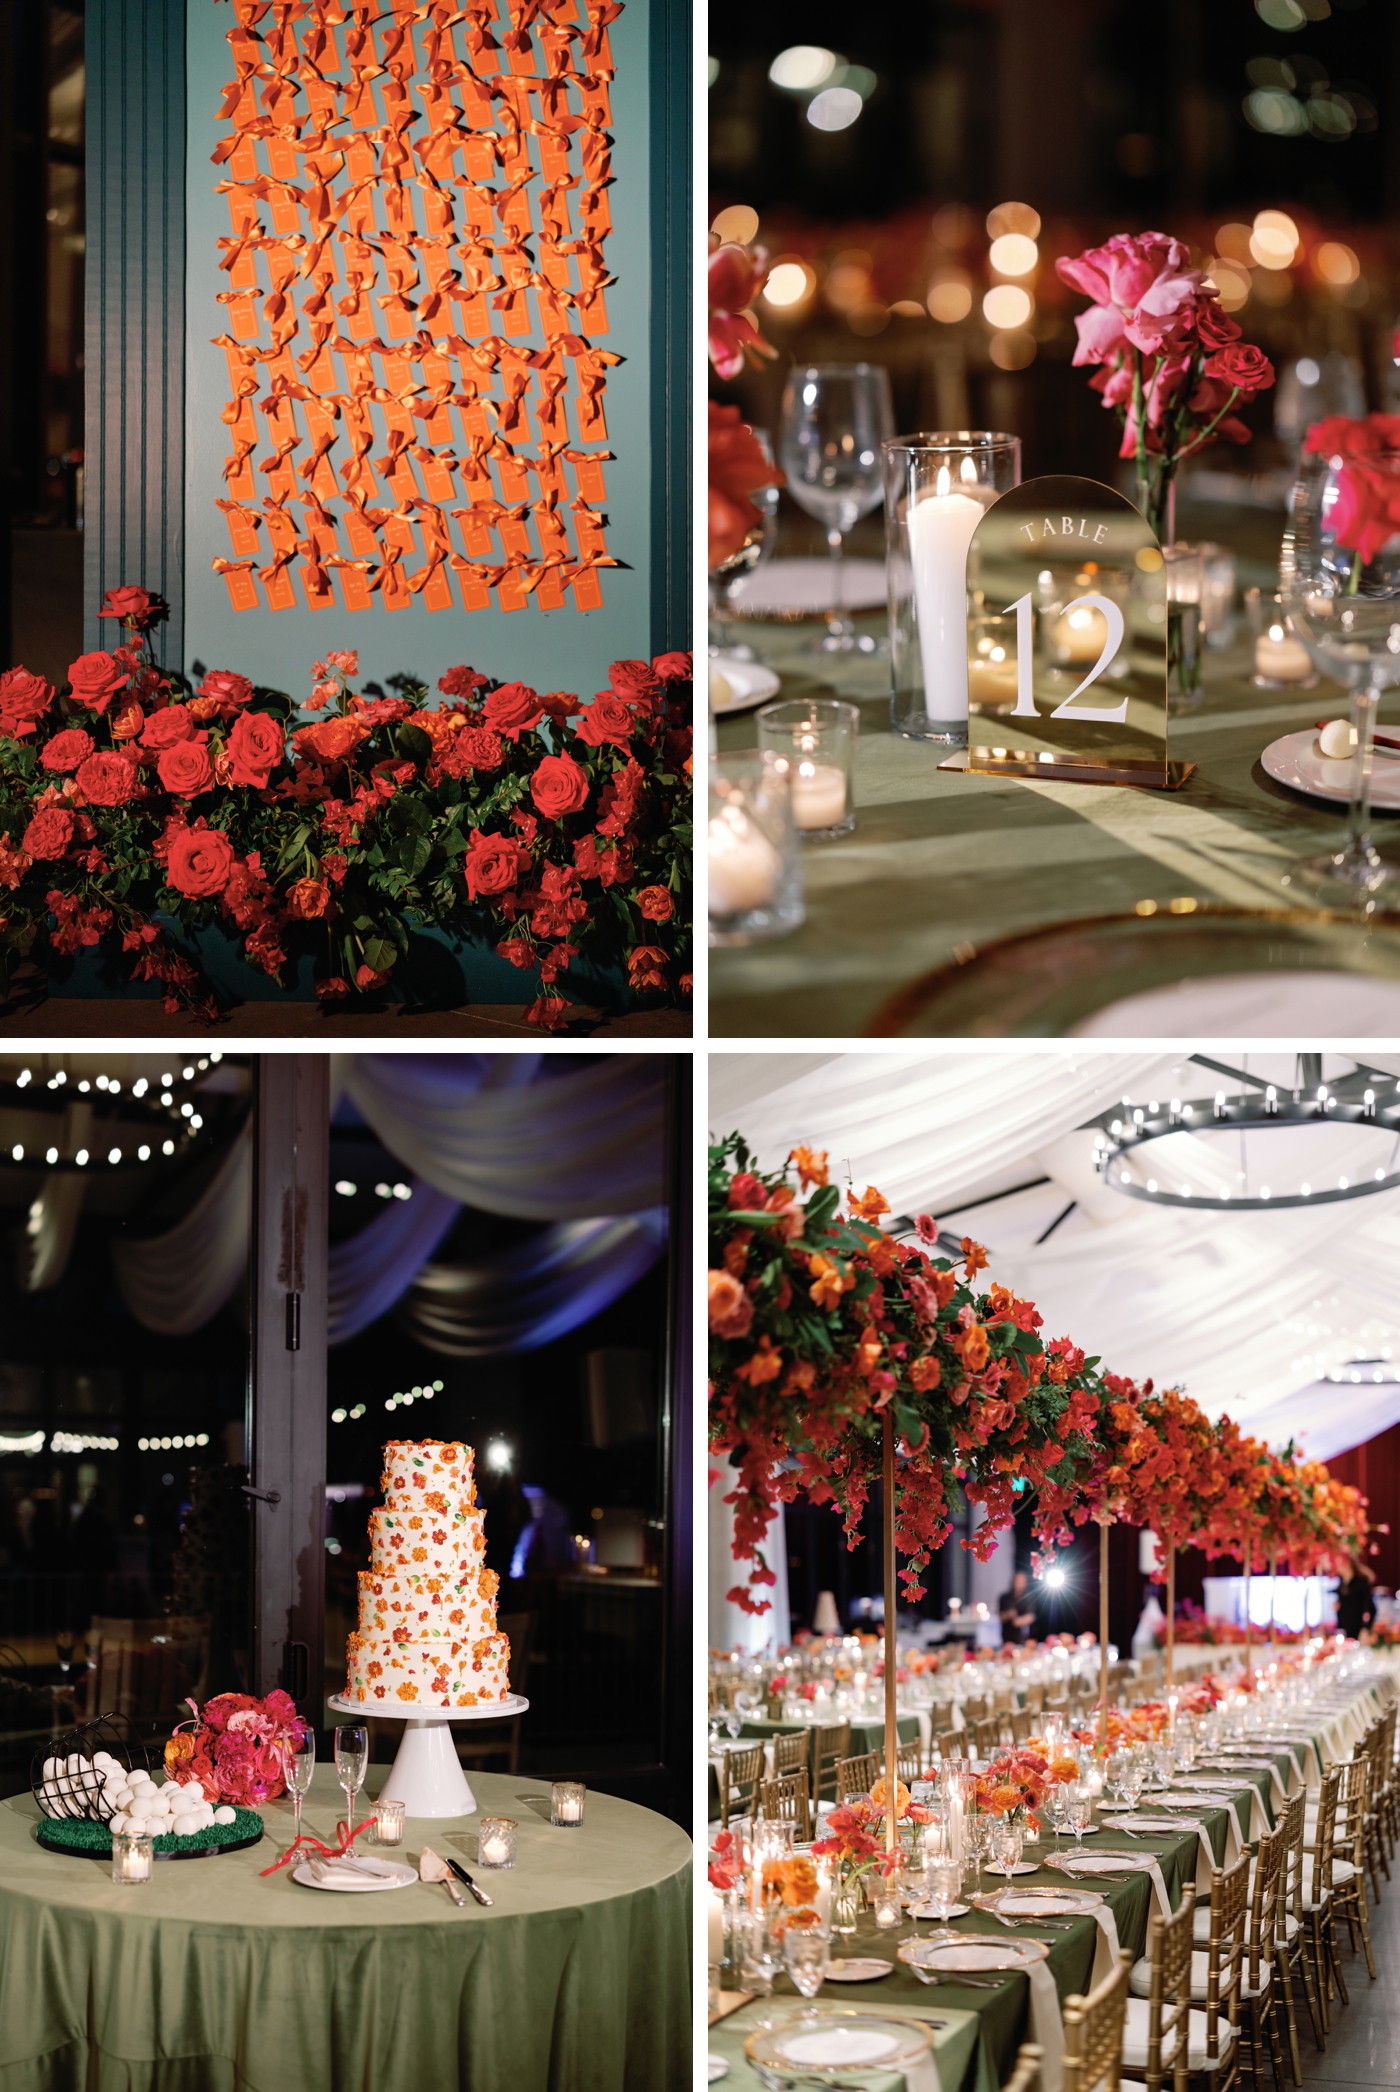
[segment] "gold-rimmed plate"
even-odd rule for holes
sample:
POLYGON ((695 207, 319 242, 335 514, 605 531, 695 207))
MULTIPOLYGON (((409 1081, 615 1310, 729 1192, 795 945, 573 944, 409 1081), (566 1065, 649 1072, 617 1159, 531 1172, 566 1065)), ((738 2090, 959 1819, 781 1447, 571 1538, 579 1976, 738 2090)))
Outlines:
POLYGON ((975 1906, 994 1915, 1021 1918, 1089 1915, 1106 1901, 1102 1893, 1057 1887, 1028 1887, 980 1894, 973 1898, 975 1906))
POLYGON ((956 1978, 959 1973, 975 1976, 1019 1971, 1046 1958, 1049 1950, 1044 1942, 1023 1938, 1003 1939, 969 1934, 955 1939, 939 1938, 904 1941, 896 1950, 899 1958, 911 1965, 956 1978))
POLYGON ((933 2036, 925 2025, 889 2016, 842 2009, 828 2009, 815 2019, 804 2017, 754 2031, 745 2041, 745 2053, 753 2063, 779 2071, 799 2070, 806 2077, 815 2075, 839 2084, 849 2073, 873 2069, 906 2072, 929 2059, 933 2036))

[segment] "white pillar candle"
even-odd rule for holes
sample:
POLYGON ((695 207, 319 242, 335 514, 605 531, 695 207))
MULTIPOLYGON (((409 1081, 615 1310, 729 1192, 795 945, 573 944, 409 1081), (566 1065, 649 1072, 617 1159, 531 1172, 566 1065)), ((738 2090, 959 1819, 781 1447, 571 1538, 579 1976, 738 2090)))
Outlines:
POLYGON ((1305 647, 1298 641, 1285 633, 1281 626, 1273 626, 1255 640, 1255 673, 1280 682, 1301 682, 1314 675, 1313 665, 1305 647))
POLYGON ((799 830, 813 830, 835 826, 846 817, 846 779, 843 771, 836 766, 815 763, 803 758, 794 767, 791 778, 791 800, 795 824, 799 830))
POLYGON ((483 1838, 480 1849, 480 1858, 484 1864, 496 1866, 503 1865, 509 1856, 509 1844, 502 1836, 483 1838))
POLYGON ((767 905, 776 898, 782 867, 778 851, 739 807, 730 804, 710 820, 708 834, 709 912, 719 916, 739 915, 767 905))
MULTIPOLYGON (((985 511, 983 503, 968 492, 952 491, 949 468, 939 467, 935 493, 916 501, 908 515, 908 534, 928 718, 948 726, 967 720, 968 710, 966 563, 968 548, 985 511)), ((972 468, 971 483, 975 483, 975 468, 969 458, 963 462, 972 468)))

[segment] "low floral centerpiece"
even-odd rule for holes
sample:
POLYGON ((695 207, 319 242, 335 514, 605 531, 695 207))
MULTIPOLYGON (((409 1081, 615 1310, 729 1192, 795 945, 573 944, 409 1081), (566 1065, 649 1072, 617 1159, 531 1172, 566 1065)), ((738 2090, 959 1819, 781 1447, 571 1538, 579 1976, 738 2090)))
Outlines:
MULTIPOLYGON (((844 1932, 854 1928, 866 1879, 876 1871, 888 1879, 897 1874, 904 1860, 903 1850, 898 1842, 891 1847, 886 1838, 886 1781, 881 1777, 875 1782, 870 1795, 856 1798, 829 1812, 825 1835, 811 1846, 813 1857, 832 1860, 835 1867, 832 1914, 833 1929, 844 1932)), ((913 1800, 907 1786, 895 1780, 895 1822, 923 1826, 931 1820, 931 1810, 913 1800)))
POLYGON ((307 1727, 288 1694, 277 1688, 264 1698, 238 1693, 224 1693, 208 1700, 201 1711, 192 1698, 186 1700, 193 1718, 177 1725, 163 1751, 168 1779, 180 1785, 197 1784, 208 1801, 247 1807, 277 1799, 286 1792, 283 1764, 284 1747, 304 1735, 307 1727))
POLYGON ((998 1755, 977 1775, 973 1790, 976 1808, 982 1813, 1022 1822, 1028 1830, 1038 1834, 1041 1826, 1036 1812, 1044 1803, 1052 1787, 1079 1778, 1080 1766, 1070 1757, 1053 1757, 1032 1747, 1012 1750, 998 1755))
POLYGON ((469 938, 534 981, 530 1023, 559 1030, 572 1015, 564 978, 579 964, 609 969, 632 999, 678 1001, 688 993, 691 747, 689 654, 614 663, 608 690, 583 703, 577 695, 494 681, 466 665, 446 670, 432 704, 426 684, 402 676, 357 690, 358 654, 333 650, 313 665, 307 695, 262 688, 231 668, 204 671, 198 686, 157 662, 152 637, 168 608, 144 588, 111 590, 101 613, 125 632, 119 644, 78 658, 61 690, 20 665, 0 674, 0 996, 17 961, 69 957, 102 943, 118 955, 131 980, 159 982, 167 1009, 214 1019, 217 999, 198 954, 201 932, 223 929, 247 964, 283 985, 287 966, 310 947, 323 1002, 402 992, 414 926, 469 938))

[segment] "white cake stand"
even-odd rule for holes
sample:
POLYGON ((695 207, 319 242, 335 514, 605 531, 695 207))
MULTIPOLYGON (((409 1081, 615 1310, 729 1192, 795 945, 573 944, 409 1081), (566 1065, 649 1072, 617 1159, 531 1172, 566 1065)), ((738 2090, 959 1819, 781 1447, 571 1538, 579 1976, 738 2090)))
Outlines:
POLYGON ((523 1696, 509 1695, 501 1702, 469 1708, 452 1708, 401 1703, 394 1707, 364 1704, 336 1695, 327 1700, 331 1710, 363 1719, 405 1719, 405 1730, 381 1798, 403 1801, 408 1817, 443 1818, 472 1814, 478 1808, 455 1751, 449 1725, 455 1722, 506 1719, 523 1713, 531 1703, 523 1696))

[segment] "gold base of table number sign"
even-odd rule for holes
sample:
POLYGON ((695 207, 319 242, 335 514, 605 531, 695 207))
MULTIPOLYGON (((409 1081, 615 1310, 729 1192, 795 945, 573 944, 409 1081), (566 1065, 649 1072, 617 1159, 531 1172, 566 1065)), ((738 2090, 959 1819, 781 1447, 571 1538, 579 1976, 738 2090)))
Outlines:
POLYGON ((1182 787, 1197 765, 1171 759, 1168 750, 1168 679, 1170 620, 1166 566, 1157 537, 1132 503, 1108 486, 1075 476, 1049 476, 1024 482, 992 502, 973 535, 967 559, 969 677, 981 667, 993 626, 1008 694, 1014 686, 1016 703, 997 710, 998 738, 993 742, 985 704, 977 744, 950 752, 939 769, 1166 790, 1182 787))

